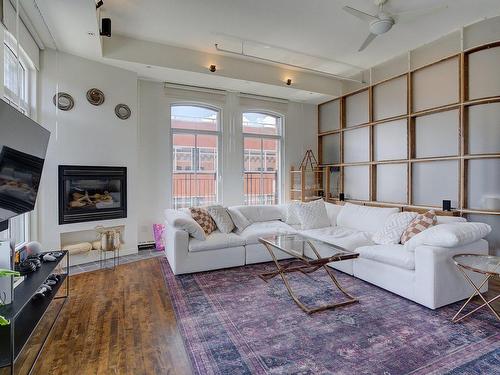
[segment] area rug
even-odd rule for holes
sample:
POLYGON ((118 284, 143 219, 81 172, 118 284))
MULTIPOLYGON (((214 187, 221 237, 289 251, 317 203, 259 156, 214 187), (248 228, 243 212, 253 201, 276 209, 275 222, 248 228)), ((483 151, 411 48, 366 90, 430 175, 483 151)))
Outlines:
MULTIPOLYGON (((500 323, 484 309, 463 322, 454 324, 449 320, 459 307, 458 303, 433 311, 389 292, 340 272, 335 273, 341 283, 350 293, 359 298, 359 303, 310 315, 305 314, 291 299, 280 278, 276 277, 267 283, 256 276, 260 273, 274 269, 270 263, 178 276, 174 276, 165 257, 161 263, 181 334, 195 374, 207 375, 212 374, 236 375, 245 374, 431 374, 500 374, 500 323)), ((302 301, 311 306, 322 304, 343 296, 333 290, 325 272, 320 270, 311 275, 293 274, 290 278, 302 301)))

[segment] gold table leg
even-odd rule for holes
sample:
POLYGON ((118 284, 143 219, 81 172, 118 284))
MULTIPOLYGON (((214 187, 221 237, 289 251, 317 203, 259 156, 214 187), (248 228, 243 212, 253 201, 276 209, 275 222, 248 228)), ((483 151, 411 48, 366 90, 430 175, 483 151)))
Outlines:
POLYGON ((489 280, 492 275, 487 275, 478 288, 462 268, 457 264, 457 268, 461 271, 465 278, 468 282, 473 288, 474 292, 459 310, 453 317, 452 322, 456 323, 469 316, 485 306, 489 306, 488 307, 496 317, 500 321, 500 317, 493 307, 492 308, 491 303, 498 299, 500 296, 500 294, 496 296, 490 300, 486 300, 486 299, 480 291, 484 284, 489 280), (484 303, 466 314, 460 317, 458 317, 463 310, 475 296, 479 296, 484 302, 484 303))
MULTIPOLYGON (((266 281, 278 275, 280 275, 290 296, 301 309, 308 314, 310 314, 328 309, 330 309, 358 302, 358 300, 345 291, 340 285, 338 281, 330 271, 326 265, 317 266, 301 265, 292 267, 292 262, 282 267, 273 252, 270 245, 264 243, 264 245, 270 254, 274 263, 275 263, 277 270, 260 274, 259 277, 266 281), (287 273, 300 271, 305 274, 313 272, 320 268, 324 268, 330 277, 335 286, 349 299, 346 301, 325 305, 314 308, 309 308, 303 304, 293 291, 285 274, 287 273)), ((315 254, 319 259, 321 258, 315 248, 309 243, 315 254)))

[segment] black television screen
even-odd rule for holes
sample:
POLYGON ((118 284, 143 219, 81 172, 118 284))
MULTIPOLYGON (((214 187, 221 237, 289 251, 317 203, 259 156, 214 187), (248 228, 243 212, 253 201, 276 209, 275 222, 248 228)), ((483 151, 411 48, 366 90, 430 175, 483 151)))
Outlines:
POLYGON ((50 135, 50 132, 5 102, 0 99, 0 222, 4 221, 23 213, 33 210, 36 202, 46 152, 50 135))

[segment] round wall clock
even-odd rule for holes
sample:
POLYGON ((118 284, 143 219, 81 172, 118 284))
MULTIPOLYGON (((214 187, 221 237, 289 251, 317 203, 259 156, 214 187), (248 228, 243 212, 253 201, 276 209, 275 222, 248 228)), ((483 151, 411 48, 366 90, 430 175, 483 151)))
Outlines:
POLYGON ((59 109, 63 111, 67 111, 71 110, 74 106, 74 101, 72 97, 67 93, 63 92, 59 92, 53 96, 53 102, 58 108, 59 109))
POLYGON ((128 105, 124 104, 117 104, 115 108, 115 113, 117 117, 123 120, 124 120, 128 119, 131 115, 131 111, 128 105))
POLYGON ((97 106, 98 106, 104 103, 105 99, 105 97, 102 91, 96 88, 92 88, 87 91, 86 96, 86 97, 90 104, 97 106))

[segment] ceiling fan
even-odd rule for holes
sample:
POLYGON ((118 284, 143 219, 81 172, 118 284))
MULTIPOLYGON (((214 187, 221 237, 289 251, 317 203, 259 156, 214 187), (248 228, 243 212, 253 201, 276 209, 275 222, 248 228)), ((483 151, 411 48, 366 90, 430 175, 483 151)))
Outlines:
POLYGON ((374 0, 374 4, 379 7, 376 15, 372 15, 349 6, 345 6, 341 9, 364 21, 369 23, 369 29, 370 33, 359 49, 358 51, 362 51, 378 36, 387 32, 398 22, 400 22, 428 14, 447 8, 446 5, 419 10, 404 12, 397 14, 392 14, 384 10, 384 6, 389 0, 374 0))

